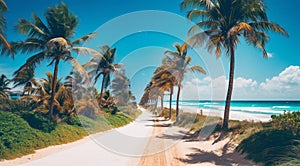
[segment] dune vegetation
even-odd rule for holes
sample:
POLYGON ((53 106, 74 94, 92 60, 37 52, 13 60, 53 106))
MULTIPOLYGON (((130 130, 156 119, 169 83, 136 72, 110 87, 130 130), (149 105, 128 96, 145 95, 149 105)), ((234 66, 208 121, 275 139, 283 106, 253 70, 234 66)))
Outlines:
MULTIPOLYGON (((236 151, 246 155, 246 158, 258 163, 265 165, 300 165, 299 155, 300 149, 300 133, 299 135, 300 116, 300 112, 287 112, 281 115, 273 115, 271 122, 256 122, 232 120, 229 120, 229 128, 225 133, 222 129, 222 119, 218 117, 208 117, 210 118, 215 118, 214 122, 215 128, 212 134, 222 135, 221 139, 229 137, 232 143, 237 144, 236 151)), ((197 138, 202 128, 208 125, 206 121, 208 118, 207 116, 198 114, 188 113, 180 113, 180 119, 173 124, 176 126, 183 127, 189 130, 192 137, 197 138)), ((169 118, 169 108, 165 108, 160 112, 159 116, 169 118)), ((175 115, 176 111, 172 108, 172 115, 171 120, 175 121, 176 117, 175 115)))

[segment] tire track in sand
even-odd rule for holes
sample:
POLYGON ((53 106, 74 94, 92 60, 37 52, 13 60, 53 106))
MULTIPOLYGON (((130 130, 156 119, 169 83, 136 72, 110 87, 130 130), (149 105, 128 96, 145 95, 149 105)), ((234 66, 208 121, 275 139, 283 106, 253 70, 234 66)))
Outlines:
POLYGON ((139 163, 137 164, 140 166, 147 166, 151 165, 160 166, 167 166, 165 165, 178 166, 183 164, 177 159, 181 156, 175 144, 173 147, 166 149, 165 145, 166 145, 165 139, 167 138, 160 137, 156 137, 163 133, 169 127, 163 127, 164 124, 160 123, 162 122, 157 118, 153 120, 153 128, 151 137, 148 142, 144 151, 143 155, 140 159, 139 163))

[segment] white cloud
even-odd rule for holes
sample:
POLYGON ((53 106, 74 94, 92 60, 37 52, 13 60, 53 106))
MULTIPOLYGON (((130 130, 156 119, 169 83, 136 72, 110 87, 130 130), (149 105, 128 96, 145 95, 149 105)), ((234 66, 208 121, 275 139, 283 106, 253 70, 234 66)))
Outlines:
MULTIPOLYGON (((234 81, 234 86, 233 99, 258 99, 262 100, 277 99, 300 99, 300 66, 289 66, 283 71, 278 75, 259 83, 255 80, 241 77, 236 78, 234 81)), ((190 79, 184 83, 184 87, 182 91, 182 97, 185 99, 203 99, 224 100, 227 90, 227 86, 228 80, 225 80, 225 76, 221 76, 216 78, 206 77, 202 79, 196 78, 190 79)))
POLYGON ((281 98, 298 99, 300 98, 300 67, 298 66, 290 66, 287 68, 278 75, 270 79, 266 79, 265 82, 260 83, 260 89, 272 95, 277 98, 281 98))
POLYGON ((272 58, 273 57, 273 53, 271 53, 267 52, 267 54, 268 58, 272 58))

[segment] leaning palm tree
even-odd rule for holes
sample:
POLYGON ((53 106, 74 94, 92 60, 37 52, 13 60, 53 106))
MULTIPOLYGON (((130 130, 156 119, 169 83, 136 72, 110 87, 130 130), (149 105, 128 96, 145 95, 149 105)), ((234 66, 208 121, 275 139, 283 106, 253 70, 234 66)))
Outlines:
POLYGON ((101 102, 104 90, 106 90, 110 83, 111 77, 111 73, 115 72, 123 66, 120 64, 114 64, 115 58, 116 48, 111 49, 109 46, 105 45, 101 47, 100 48, 100 52, 97 53, 100 55, 104 55, 101 57, 102 56, 93 57, 90 61, 83 65, 86 70, 89 71, 89 74, 91 78, 91 80, 94 80, 94 83, 95 85, 102 74, 102 80, 100 93, 99 97, 100 101, 99 105, 101 102))
MULTIPOLYGON (((91 49, 86 48, 82 47, 75 47, 89 39, 95 34, 92 33, 72 41, 70 40, 73 38, 76 28, 78 24, 78 20, 76 16, 70 13, 66 5, 63 3, 54 7, 49 8, 45 13, 45 22, 41 21, 43 20, 35 14, 33 14, 33 20, 29 21, 25 19, 20 19, 17 24, 17 29, 19 33, 28 37, 25 41, 13 43, 13 49, 20 51, 27 54, 34 53, 34 55, 27 59, 26 63, 23 65, 14 73, 16 77, 22 72, 29 70, 34 70, 37 64, 39 64, 44 60, 50 60, 49 65, 54 65, 53 79, 51 96, 49 106, 49 116, 53 119, 53 104, 56 91, 56 87, 58 71, 58 67, 61 60, 70 62, 74 68, 79 71, 83 74, 85 74, 84 68, 71 56, 71 51, 75 51, 81 53, 91 53, 96 52, 91 49)), ((88 77, 86 75, 86 81, 88 81, 88 77)))
POLYGON ((10 44, 5 37, 6 35, 4 30, 6 29, 6 20, 4 16, 3 16, 6 11, 7 13, 8 8, 4 0, 0 0, 0 40, 1 54, 8 53, 12 54, 13 55, 11 50, 11 46, 10 44))
MULTIPOLYGON (((164 69, 168 67, 163 65, 159 67, 158 67, 154 73, 155 74, 152 79, 154 82, 154 86, 159 87, 162 92, 168 91, 170 92, 169 97, 169 119, 171 119, 172 109, 172 99, 174 90, 174 86, 177 85, 177 81, 175 77, 168 71, 169 70, 164 69)), ((161 103, 163 103, 163 97, 160 99, 162 99, 161 103)), ((163 108, 163 104, 161 107, 163 108)))
POLYGON ((9 87, 10 81, 6 76, 2 74, 0 77, 0 99, 1 97, 8 98, 7 92, 12 88, 9 87))
POLYGON ((168 71, 176 78, 178 90, 177 92, 176 105, 176 121, 180 120, 179 119, 179 101, 182 85, 183 79, 184 81, 184 76, 187 72, 191 71, 192 72, 199 72, 203 74, 206 74, 205 70, 201 67, 197 65, 193 66, 189 66, 192 60, 192 58, 188 56, 187 55, 187 45, 185 42, 181 47, 179 44, 175 44, 176 51, 175 52, 169 51, 169 50, 165 52, 166 55, 170 55, 173 57, 169 57, 170 67, 166 68, 167 72, 168 71))
POLYGON ((269 21, 266 12, 266 8, 263 0, 184 0, 180 6, 184 9, 194 8, 188 14, 188 18, 195 21, 202 20, 189 30, 189 34, 191 37, 188 44, 201 46, 205 44, 208 50, 211 51, 215 50, 216 57, 220 57, 222 48, 230 58, 230 64, 229 81, 224 114, 223 128, 224 130, 228 129, 228 124, 230 108, 230 103, 232 95, 234 75, 235 55, 235 51, 242 36, 248 43, 253 45, 254 47, 262 49, 263 55, 264 57, 268 57, 267 52, 265 49, 265 45, 268 41, 269 37, 266 32, 271 31, 279 33, 288 36, 288 33, 281 27, 275 23, 269 21))
POLYGON ((145 107, 148 103, 150 99, 150 91, 152 83, 151 82, 145 87, 144 92, 140 100, 139 105, 144 106, 145 107))

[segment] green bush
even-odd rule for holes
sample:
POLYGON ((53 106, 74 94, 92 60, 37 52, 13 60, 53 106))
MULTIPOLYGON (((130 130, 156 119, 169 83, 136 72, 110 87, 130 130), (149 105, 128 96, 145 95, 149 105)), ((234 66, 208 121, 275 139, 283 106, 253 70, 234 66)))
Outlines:
POLYGON ((112 109, 111 114, 114 115, 118 112, 119 112, 118 108, 116 107, 112 109))
POLYGON ((55 129, 56 125, 56 123, 50 120, 45 114, 34 112, 30 112, 26 111, 21 113, 21 117, 28 122, 28 123, 31 127, 36 129, 41 130, 44 132, 50 132, 55 129))
POLYGON ((81 128, 63 124, 56 125, 55 129, 50 132, 50 133, 35 129, 30 126, 27 121, 15 114, 7 112, 0 111, 0 159, 13 159, 28 154, 33 153, 37 149, 43 148, 48 146, 60 144, 74 141, 82 138, 88 134, 81 128))
POLYGON ((10 159, 14 157, 15 156, 20 156, 24 154, 32 153, 35 146, 35 145, 31 144, 35 142, 35 141, 40 139, 41 135, 35 130, 30 127, 27 122, 20 117, 14 114, 8 112, 4 112, 0 111, 0 159, 10 159))
POLYGON ((288 112, 277 116, 275 115, 271 115, 272 119, 271 123, 273 128, 278 129, 287 130, 292 131, 294 135, 300 135, 300 112, 288 112))
POLYGON ((123 113, 134 119, 138 117, 141 113, 141 110, 138 109, 131 106, 121 106, 123 107, 119 107, 118 110, 123 113))
POLYGON ((79 117, 78 116, 80 115, 72 115, 64 121, 66 122, 66 123, 70 125, 81 126, 82 126, 82 124, 79 117))
POLYGON ((247 158, 259 163, 263 163, 265 165, 299 165, 300 161, 300 141, 299 137, 295 136, 291 131, 283 130, 272 129, 270 130, 265 130, 258 132, 243 140, 237 148, 237 150, 243 153, 247 153, 247 158))

